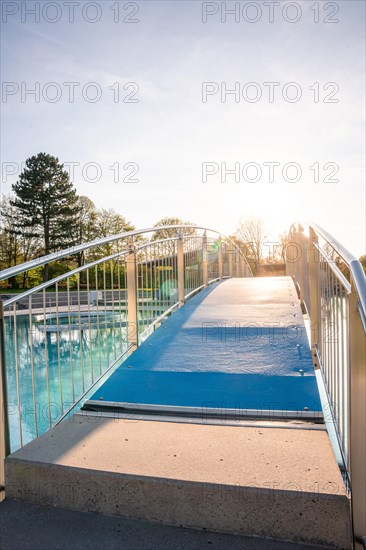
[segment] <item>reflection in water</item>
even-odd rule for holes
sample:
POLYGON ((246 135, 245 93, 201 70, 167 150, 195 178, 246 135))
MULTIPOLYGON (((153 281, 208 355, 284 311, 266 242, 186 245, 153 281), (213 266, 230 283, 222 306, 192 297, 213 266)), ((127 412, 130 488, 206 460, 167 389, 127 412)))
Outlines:
POLYGON ((82 319, 76 315, 65 319, 48 318, 45 323, 33 316, 30 323, 29 316, 5 317, 5 345, 7 376, 8 405, 12 451, 45 432, 67 409, 127 348, 127 334, 125 315, 107 312, 97 323, 95 319, 82 319))

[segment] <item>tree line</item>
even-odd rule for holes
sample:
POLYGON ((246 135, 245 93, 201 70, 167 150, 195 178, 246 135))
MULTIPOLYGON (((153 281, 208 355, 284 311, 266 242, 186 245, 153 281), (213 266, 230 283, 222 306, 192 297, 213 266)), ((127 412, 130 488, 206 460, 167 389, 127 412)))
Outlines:
MULTIPOLYGON (((133 224, 113 209, 98 209, 90 198, 78 194, 66 171, 58 158, 45 153, 40 153, 25 160, 25 167, 12 187, 13 194, 2 197, 0 209, 1 216, 0 231, 0 270, 82 243, 88 242, 135 229, 133 224)), ((14 288, 28 288, 67 272, 76 267, 82 267, 85 263, 117 252, 117 243, 107 243, 105 245, 75 254, 71 257, 50 263, 9 279, 7 286, 14 288)), ((158 221, 155 225, 171 225, 185 223, 180 218, 168 217, 158 221)), ((165 239, 169 230, 159 230, 152 235, 152 240, 165 239)))
MULTIPOLYGON (((68 173, 57 158, 45 153, 40 153, 26 160, 25 167, 12 187, 13 194, 2 197, 0 212, 1 216, 0 231, 0 270, 79 244, 121 233, 135 229, 134 225, 123 216, 112 209, 98 209, 89 197, 78 195, 68 173)), ((13 288, 28 288, 67 272, 76 267, 82 267, 85 263, 116 252, 118 244, 110 242, 100 247, 78 253, 69 258, 59 260, 12 278, 7 283, 13 288)), ((258 273, 261 264, 265 261, 264 244, 267 238, 263 221, 255 218, 247 218, 239 223, 237 230, 231 237, 244 251, 254 274, 258 273)), ((280 236, 275 258, 271 262, 285 264, 286 247, 289 238, 286 232, 280 236)), ((156 222, 155 226, 182 224, 195 225, 176 217, 167 217, 156 222)), ((150 240, 163 239, 172 236, 172 231, 168 229, 155 232, 150 240)), ((360 259, 365 267, 365 256, 360 259)), ((193 234, 195 229, 188 230, 188 234, 193 234)))

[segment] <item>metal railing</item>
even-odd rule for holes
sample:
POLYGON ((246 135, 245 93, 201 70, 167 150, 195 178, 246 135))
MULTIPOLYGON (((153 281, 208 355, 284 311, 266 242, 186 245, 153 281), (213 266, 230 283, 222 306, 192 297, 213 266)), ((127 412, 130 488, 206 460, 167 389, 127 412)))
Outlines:
POLYGON ((349 253, 338 241, 317 225, 310 223, 302 225, 294 223, 290 230, 286 258, 286 273, 292 276, 297 287, 300 299, 310 318, 311 345, 315 367, 320 369, 327 395, 328 406, 336 432, 345 472, 350 486, 352 511, 355 541, 359 546, 366 535, 366 278, 360 262, 349 253))
POLYGON ((67 257, 69 265, 76 264, 77 254, 84 253, 86 263, 35 287, 10 297, 0 304, 1 384, 0 390, 4 433, 1 439, 3 456, 31 441, 65 417, 110 372, 176 309, 188 298, 202 288, 226 275, 251 276, 250 268, 241 250, 228 238, 212 230, 196 226, 178 225, 151 228, 129 232, 70 248, 8 269, 0 273, 0 280, 9 279, 67 257), (155 232, 169 230, 173 236, 158 240, 151 240, 155 232), (107 244, 109 253, 105 255, 107 244))

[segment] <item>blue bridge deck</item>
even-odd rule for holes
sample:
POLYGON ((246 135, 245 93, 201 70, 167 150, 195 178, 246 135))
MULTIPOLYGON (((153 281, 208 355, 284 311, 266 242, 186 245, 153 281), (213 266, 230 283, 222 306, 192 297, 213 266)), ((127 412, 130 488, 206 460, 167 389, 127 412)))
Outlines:
POLYGON ((102 407, 116 407, 134 404, 138 409, 150 404, 153 408, 186 407, 216 411, 229 410, 244 411, 251 416, 297 417, 314 419, 322 418, 321 405, 309 344, 295 287, 290 277, 270 277, 264 278, 230 279, 212 285, 195 296, 168 319, 122 364, 85 404, 85 408, 102 407))

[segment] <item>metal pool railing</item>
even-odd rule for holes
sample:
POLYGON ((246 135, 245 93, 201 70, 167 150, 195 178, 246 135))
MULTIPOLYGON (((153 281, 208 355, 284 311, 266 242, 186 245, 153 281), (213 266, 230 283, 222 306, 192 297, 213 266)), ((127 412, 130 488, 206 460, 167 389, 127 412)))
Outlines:
POLYGON ((339 242, 318 226, 311 224, 293 224, 290 230, 286 264, 287 274, 292 276, 297 287, 301 301, 310 318, 311 327, 311 345, 315 367, 320 369, 326 391, 329 409, 336 432, 345 471, 350 488, 355 541, 359 544, 366 535, 366 278, 360 262, 349 253, 339 242))
POLYGON ((0 273, 0 280, 5 280, 67 257, 69 265, 76 265, 77 254, 83 252, 86 263, 35 287, 10 297, 0 304, 0 323, 2 402, 2 456, 24 445, 63 419, 114 368, 178 307, 193 294, 224 275, 251 276, 250 268, 241 250, 228 238, 212 230, 194 226, 179 225, 157 227, 133 231, 83 244, 8 269, 0 273), (152 240, 160 230, 166 235, 167 230, 172 235, 165 239, 152 240))

